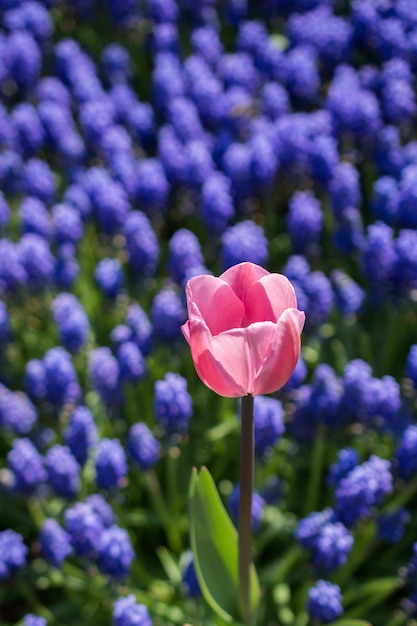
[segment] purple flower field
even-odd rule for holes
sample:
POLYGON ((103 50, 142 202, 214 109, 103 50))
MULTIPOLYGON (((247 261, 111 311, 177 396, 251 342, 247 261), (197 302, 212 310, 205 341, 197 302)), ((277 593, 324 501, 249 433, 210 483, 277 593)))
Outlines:
POLYGON ((218 396, 199 381, 181 326, 187 319, 185 284, 201 273, 218 276, 235 264, 248 261, 289 277, 306 320, 301 355, 293 375, 278 393, 255 397, 255 487, 252 510, 253 556, 262 590, 256 626, 417 626, 417 3, 407 0, 0 0, 0 626, 239 626, 217 614, 203 596, 191 550, 188 517, 188 495, 192 469, 208 466, 231 519, 237 524, 241 401, 218 396))

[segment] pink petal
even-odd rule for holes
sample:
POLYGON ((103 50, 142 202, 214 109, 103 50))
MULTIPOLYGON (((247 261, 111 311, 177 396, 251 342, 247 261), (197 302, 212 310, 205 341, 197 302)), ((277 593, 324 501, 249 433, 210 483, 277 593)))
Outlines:
POLYGON ((229 284, 238 298, 244 303, 246 302, 248 293, 253 285, 257 283, 262 277, 266 276, 270 273, 260 266, 249 262, 245 262, 233 266, 224 272, 220 277, 223 280, 229 284))
POLYGON ((187 322, 182 325, 181 328, 182 331, 184 336, 189 344, 190 344, 190 335, 189 322, 187 319, 187 322))
POLYGON ((294 309, 287 309, 281 316, 276 325, 275 335, 269 349, 261 366, 255 376, 254 385, 252 391, 253 395, 267 394, 275 392, 283 386, 288 380, 292 374, 297 363, 300 352, 300 335, 304 325, 305 317, 304 313, 294 309))
POLYGON ((244 316, 244 307, 242 303, 232 290, 228 283, 219 278, 209 275, 201 275, 193 278, 188 281, 186 288, 186 293, 189 316, 196 315, 200 316, 205 321, 213 336, 231 328, 240 327, 244 316))
POLYGON ((245 351, 244 329, 229 331, 213 337, 203 320, 196 318, 190 318, 189 323, 191 353, 196 370, 203 383, 220 395, 227 397, 239 397, 246 395, 247 381, 247 362, 245 351))
POLYGON ((247 293, 247 298, 244 302, 246 313, 246 320, 248 324, 258 321, 271 321, 276 322, 285 310, 291 308, 297 308, 297 302, 294 289, 291 283, 284 275, 273 273, 264 276, 249 289, 247 293))

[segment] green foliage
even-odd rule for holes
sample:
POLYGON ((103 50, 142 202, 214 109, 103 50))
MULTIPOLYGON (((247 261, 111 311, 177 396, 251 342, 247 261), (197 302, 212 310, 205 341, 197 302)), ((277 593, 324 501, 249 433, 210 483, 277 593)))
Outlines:
MULTIPOLYGON (((194 468, 191 480, 189 502, 190 536, 197 574, 204 597, 211 607, 222 617, 229 622, 239 617, 238 602, 238 535, 224 507, 218 494, 213 480, 207 468, 203 467, 199 473, 194 468)), ((252 565, 251 578, 251 599, 252 607, 255 614, 259 602, 260 590, 255 569, 252 565)))

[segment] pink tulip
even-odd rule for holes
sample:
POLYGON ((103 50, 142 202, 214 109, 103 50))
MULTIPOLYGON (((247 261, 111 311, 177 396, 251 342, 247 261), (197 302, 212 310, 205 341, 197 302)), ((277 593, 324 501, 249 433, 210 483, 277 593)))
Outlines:
POLYGON ((294 288, 284 275, 269 272, 254 263, 246 262, 231 267, 219 277, 202 275, 191 278, 187 283, 186 292, 189 319, 181 328, 190 346, 193 360, 198 376, 211 389, 224 397, 240 397, 248 394, 256 395, 273 393, 283 386, 294 371, 300 352, 300 338, 306 315, 298 310, 294 288))

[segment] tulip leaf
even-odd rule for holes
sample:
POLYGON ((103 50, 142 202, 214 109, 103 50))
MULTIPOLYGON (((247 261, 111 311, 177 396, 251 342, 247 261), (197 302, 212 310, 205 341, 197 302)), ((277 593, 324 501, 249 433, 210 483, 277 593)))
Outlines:
MULTIPOLYGON (((207 602, 216 613, 226 621, 231 622, 239 618, 238 545, 238 534, 226 511, 218 493, 214 482, 207 468, 203 467, 199 473, 194 468, 191 481, 189 499, 189 515, 191 548, 193 552, 195 568, 203 595, 207 602)), ((260 595, 259 585, 255 569, 252 564, 251 577, 251 598, 252 608, 255 614, 260 595)))

